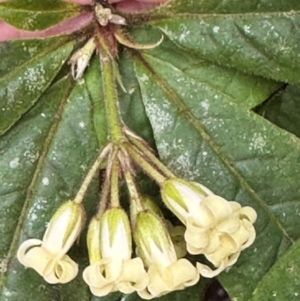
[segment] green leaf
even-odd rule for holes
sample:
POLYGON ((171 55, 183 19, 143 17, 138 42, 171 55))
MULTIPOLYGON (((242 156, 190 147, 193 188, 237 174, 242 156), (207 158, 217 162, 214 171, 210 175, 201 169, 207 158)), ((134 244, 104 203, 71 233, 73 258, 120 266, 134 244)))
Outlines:
POLYGON ((264 277, 259 285, 255 291, 254 290, 253 296, 249 301, 259 301, 263 300, 268 301, 280 301, 284 300, 295 301, 299 300, 300 292, 300 259, 299 255, 300 249, 300 240, 298 240, 276 263, 271 269, 268 274, 264 277))
POLYGON ((300 88, 298 87, 288 86, 286 89, 280 92, 273 97, 264 105, 258 108, 257 112, 265 118, 278 126, 295 135, 300 139, 300 88))
POLYGON ((254 12, 260 13, 261 12, 278 12, 291 11, 296 9, 300 7, 298 0, 291 0, 287 1, 283 0, 270 0, 258 2, 252 1, 243 2, 234 0, 229 0, 221 2, 218 0, 204 0, 200 1, 196 0, 189 0, 188 2, 184 0, 173 0, 158 9, 159 12, 168 13, 170 12, 175 13, 215 14, 222 14, 231 13, 236 14, 238 13, 243 14, 254 12))
POLYGON ((219 65, 231 67, 246 73, 260 75, 267 78, 299 85, 300 61, 299 53, 300 49, 299 39, 300 5, 298 1, 283 1, 271 0, 259 5, 253 2, 249 4, 242 2, 238 6, 234 0, 220 3, 220 1, 189 1, 188 6, 185 1, 174 1, 174 13, 162 9, 161 14, 155 17, 149 24, 156 26, 162 30, 168 37, 178 45, 191 53, 196 53, 205 59, 219 65))
MULTIPOLYGON (((247 93, 253 89, 249 80, 245 79, 244 84, 239 83, 241 94, 237 92, 231 97, 226 92, 226 87, 217 91, 214 87, 218 79, 213 82, 203 83, 202 79, 206 77, 206 69, 200 64, 188 62, 184 51, 181 56, 174 54, 170 46, 167 56, 161 56, 159 51, 136 56, 136 69, 147 114, 153 127, 156 143, 160 156, 176 174, 188 179, 199 181, 223 197, 255 208, 258 214, 256 225, 258 236, 255 243, 249 250, 244 251, 239 261, 228 274, 223 274, 220 279, 235 300, 247 300, 278 257, 299 235, 300 220, 299 222, 300 203, 296 201, 300 199, 298 176, 300 169, 300 142, 287 133, 279 129, 249 110, 243 101, 247 93)), ((226 75, 229 82, 236 74, 226 75)), ((263 99, 256 99, 257 104, 263 99)), ((220 70, 218 76, 222 79, 220 70)))
MULTIPOLYGON (((56 83, 47 91, 34 108, 24 115, 22 119, 1 141, 0 149, 2 153, 0 163, 2 180, 0 190, 2 208, 0 218, 5 226, 0 228, 1 234, 1 241, 0 256, 9 266, 8 273, 1 276, 2 298, 9 297, 9 300, 20 300, 20 295, 32 300, 46 300, 53 299, 74 300, 74 296, 83 300, 87 299, 90 295, 88 289, 82 289, 82 278, 71 283, 61 289, 46 284, 43 279, 30 269, 25 270, 13 257, 20 242, 28 238, 40 238, 45 230, 45 222, 49 221, 55 211, 61 203, 73 198, 84 177, 86 170, 94 159, 99 149, 93 125, 90 121, 91 111, 91 103, 84 84, 73 85, 73 81, 68 77, 56 83)), ((82 256, 82 251, 78 250, 75 259, 86 262, 86 256, 82 256)), ((87 202, 93 201, 93 209, 98 196, 94 192, 87 202)))
POLYGON ((1 102, 0 119, 0 135, 13 126, 25 112, 33 106, 52 81, 68 58, 74 46, 74 42, 68 42, 68 38, 55 38, 50 40, 40 41, 17 41, 2 43, 1 46, 2 48, 1 53, 4 58, 0 64, 0 98, 1 102))
POLYGON ((27 0, 10 0, 0 4, 0 18, 6 22, 20 29, 32 31, 37 30, 41 30, 47 28, 72 17, 76 16, 80 11, 80 6, 59 0, 42 0, 44 1, 34 0, 29 1, 27 0))
MULTIPOLYGON (((218 277, 234 301, 249 301, 264 300, 275 292, 278 300, 293 300, 298 290, 298 272, 295 268, 281 284, 278 279, 299 263, 294 258, 298 250, 300 203, 299 179, 300 165, 300 143, 297 137, 300 117, 298 110, 299 88, 290 86, 280 95, 284 82, 299 84, 299 19, 300 5, 298 0, 235 1, 203 0, 174 0, 158 8, 155 14, 128 17, 134 23, 148 26, 129 28, 135 39, 142 43, 154 42, 160 39, 161 31, 165 32, 164 42, 155 49, 144 51, 126 49, 118 53, 118 64, 125 92, 119 85, 120 110, 125 124, 151 144, 156 144, 161 159, 179 176, 198 181, 224 197, 255 208, 258 214, 256 225, 257 238, 253 246, 243 252, 237 263, 218 277), (253 107, 270 121, 252 111, 253 107), (284 283, 289 289, 284 292, 284 283)), ((140 300, 136 293, 127 296, 117 292, 101 298, 94 297, 80 275, 88 263, 85 228, 79 243, 72 248, 70 255, 79 265, 81 271, 75 280, 65 285, 49 285, 33 269, 25 269, 15 258, 16 251, 21 242, 29 238, 41 238, 48 222, 59 205, 75 196, 91 164, 108 139, 107 123, 102 85, 103 75, 100 70, 98 56, 94 57, 82 79, 74 83, 69 74, 65 77, 66 63, 75 43, 72 36, 51 39, 5 42, 0 44, 1 57, 0 68, 0 205, 0 300, 11 301, 29 300, 132 301, 140 300)), ((80 7, 56 0, 35 1, 13 0, 0 5, 0 17, 20 28, 33 30, 46 28, 77 14, 80 7)), ((212 280, 202 278, 196 286, 164 296, 157 300, 203 300, 207 286, 212 280)), ((100 188, 98 176, 90 187, 84 203, 88 220, 96 212, 100 188)), ((145 181, 138 171, 135 177, 141 191, 157 197, 157 187, 151 180, 145 181)), ((122 200, 127 197, 121 188, 122 200)))

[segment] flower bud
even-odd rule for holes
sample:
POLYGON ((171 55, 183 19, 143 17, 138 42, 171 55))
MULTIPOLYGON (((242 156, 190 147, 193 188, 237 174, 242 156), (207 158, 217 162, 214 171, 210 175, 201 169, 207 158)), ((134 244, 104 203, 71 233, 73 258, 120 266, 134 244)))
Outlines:
POLYGON ((138 212, 134 232, 134 239, 138 249, 138 253, 142 258, 148 268, 149 283, 146 289, 139 291, 138 294, 144 299, 151 299, 168 293, 172 291, 184 289, 185 287, 193 285, 199 280, 199 275, 195 267, 186 259, 178 259, 176 255, 175 249, 170 236, 161 218, 157 215, 149 210, 138 212))
POLYGON ((142 196, 142 199, 144 208, 149 210, 159 216, 162 220, 167 228, 167 230, 169 234, 175 249, 176 254, 178 258, 181 258, 185 256, 187 252, 186 247, 186 243, 184 239, 184 234, 185 228, 181 226, 174 226, 169 220, 165 219, 162 212, 155 202, 148 196, 142 196))
POLYGON ((105 212, 101 218, 101 250, 102 258, 110 257, 115 259, 117 258, 121 259, 126 260, 131 258, 132 248, 132 244, 130 224, 128 217, 126 213, 123 209, 119 208, 111 208, 105 212))
POLYGON ((96 48, 96 44, 95 43, 94 38, 92 38, 88 40, 88 41, 83 47, 73 54, 69 61, 69 64, 71 64, 71 73, 73 77, 75 80, 79 80, 82 76, 85 70, 88 65, 92 55, 94 52, 96 48))
POLYGON ((132 241, 129 220, 127 215, 123 209, 119 208, 111 208, 104 212, 99 221, 95 217, 91 222, 89 228, 87 241, 89 250, 90 264, 83 272, 83 277, 85 281, 90 287, 92 293, 97 296, 101 297, 118 290, 123 293, 127 294, 144 289, 148 283, 148 277, 144 268, 143 261, 139 258, 135 258, 131 259, 132 247, 132 241))
POLYGON ((199 204, 209 195, 214 195, 211 191, 201 184, 197 184, 180 179, 172 179, 167 180, 162 184, 161 193, 162 198, 165 204, 182 222, 182 223, 186 224, 186 219, 192 216, 196 216, 201 217, 201 213, 203 213, 199 211, 199 204))
POLYGON ((60 206, 52 218, 49 223, 46 231, 44 235, 43 240, 42 246, 49 252, 53 254, 66 254, 78 237, 82 229, 85 222, 85 213, 82 205, 73 202, 73 201, 69 201, 64 204, 60 206))
POLYGON ((138 252, 141 257, 145 263, 148 267, 154 263, 158 263, 163 266, 167 266, 173 262, 177 260, 176 255, 174 247, 169 234, 164 224, 160 217, 150 211, 143 211, 137 214, 135 227, 134 232, 134 239, 137 246, 138 252))
POLYGON ((101 251, 100 247, 101 245, 101 225, 100 227, 101 222, 100 218, 96 217, 93 217, 90 222, 89 225, 87 235, 87 244, 90 264, 93 264, 101 260, 102 256, 101 255, 101 251))
POLYGON ((68 256, 66 254, 80 234, 85 220, 85 214, 82 205, 75 203, 72 201, 68 201, 58 209, 50 221, 42 241, 38 239, 30 239, 22 243, 18 250, 17 255, 18 259, 23 265, 35 269, 48 283, 65 283, 70 281, 78 274, 78 265, 68 256))

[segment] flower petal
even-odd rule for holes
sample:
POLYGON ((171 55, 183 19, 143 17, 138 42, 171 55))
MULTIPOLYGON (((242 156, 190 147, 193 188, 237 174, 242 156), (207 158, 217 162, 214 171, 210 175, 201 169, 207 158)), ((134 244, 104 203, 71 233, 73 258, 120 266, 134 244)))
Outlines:
POLYGON ((145 270, 144 265, 141 259, 137 257, 132 259, 131 259, 124 262, 122 272, 120 277, 117 281, 116 288, 117 286, 118 290, 125 294, 130 294, 134 292, 135 291, 140 291, 144 289, 145 289, 148 284, 148 275, 145 270))
POLYGON ((78 273, 78 265, 67 255, 65 255, 61 260, 53 259, 53 262, 49 262, 49 263, 44 272, 43 278, 49 283, 53 284, 60 283, 65 283, 69 282, 75 278, 78 273))
POLYGON ((151 265, 148 270, 149 280, 149 284, 146 290, 137 293, 143 298, 148 299, 161 296, 175 290, 181 290, 188 286, 191 286, 198 282, 200 277, 196 268, 186 259, 180 259, 172 264, 166 268, 161 267, 156 265, 151 265))
POLYGON ((97 296, 104 296, 116 290, 115 286, 115 282, 119 276, 112 278, 106 276, 105 274, 107 266, 110 262, 110 260, 108 259, 103 259, 91 265, 86 268, 83 272, 83 277, 84 281, 88 284, 92 293, 97 296))
POLYGON ((20 263, 27 267, 29 267, 27 264, 28 259, 26 256, 26 255, 30 250, 31 248, 39 246, 42 244, 42 241, 38 239, 31 239, 24 241, 19 247, 19 248, 17 252, 17 257, 20 263))

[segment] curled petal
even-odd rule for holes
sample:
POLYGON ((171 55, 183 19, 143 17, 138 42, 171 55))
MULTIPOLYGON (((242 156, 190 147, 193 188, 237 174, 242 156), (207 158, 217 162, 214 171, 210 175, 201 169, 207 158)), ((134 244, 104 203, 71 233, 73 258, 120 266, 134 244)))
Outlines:
POLYGON ((109 265, 111 261, 110 259, 103 259, 98 262, 91 265, 86 268, 83 273, 83 278, 85 282, 89 285, 90 289, 94 295, 99 296, 104 296, 111 292, 116 290, 115 285, 116 280, 119 278, 122 268, 122 263, 123 262, 119 261, 113 265, 118 269, 111 272, 109 268, 109 265), (117 266, 119 263, 119 267, 117 266))
POLYGON ((137 293, 143 298, 146 299, 150 299, 161 296, 175 290, 181 290, 186 287, 191 286, 198 282, 200 277, 196 269, 188 260, 184 259, 180 259, 172 264, 166 268, 162 268, 158 266, 153 265, 149 267, 148 273, 149 277, 149 284, 146 290, 137 293))
POLYGON ((52 260, 53 259, 52 255, 43 248, 39 246, 42 242, 40 240, 36 239, 32 239, 25 241, 19 248, 19 249, 17 253, 18 260, 25 266, 31 268, 33 268, 36 272, 42 276, 44 276, 45 271, 47 267, 52 260))
POLYGON ((201 250, 205 248, 209 244, 209 240, 210 236, 208 235, 208 231, 195 231, 191 230, 191 228, 190 224, 187 224, 187 228, 185 233, 184 236, 185 240, 186 240, 188 252, 192 254, 197 254, 201 253, 201 250), (191 246, 191 249, 189 249, 189 246, 191 246))
POLYGON ((210 195, 212 196, 209 196, 203 200, 202 205, 208 208, 214 217, 216 221, 221 221, 227 218, 232 215, 232 210, 229 202, 223 198, 219 196, 215 195, 210 195))
POLYGON ((17 252, 17 257, 20 263, 27 267, 29 267, 28 263, 27 265, 28 259, 28 255, 27 253, 34 247, 36 247, 41 246, 42 242, 41 240, 37 239, 30 239, 25 241, 20 245, 20 246, 17 252))
POLYGON ((220 239, 220 247, 214 252, 209 254, 205 253, 204 254, 209 261, 216 267, 220 266, 221 262, 225 260, 229 260, 230 257, 237 253, 241 251, 241 248, 239 244, 231 237, 227 235, 223 235, 220 239))
POLYGON ((253 208, 246 206, 240 209, 239 213, 241 217, 244 216, 253 224, 256 220, 257 219, 257 215, 256 211, 253 208))
POLYGON ((237 232, 240 229, 241 225, 241 221, 237 218, 230 218, 218 224, 216 228, 218 231, 230 234, 237 232))
POLYGON ((68 255, 64 255, 62 259, 58 260, 53 259, 52 261, 48 263, 47 267, 46 267, 43 275, 42 275, 47 282, 52 284, 61 283, 65 283, 69 282, 75 278, 78 273, 78 266, 68 255))
POLYGON ((248 238, 246 242, 242 245, 241 250, 243 250, 253 244, 254 241, 256 237, 256 232, 254 227, 251 222, 247 221, 248 220, 243 220, 243 225, 246 230, 247 228, 248 234, 248 238))
POLYGON ((148 284, 148 276, 144 268, 144 265, 141 259, 137 257, 138 258, 131 259, 124 262, 123 265, 122 273, 120 277, 117 281, 117 282, 116 286, 118 290, 125 294, 130 294, 134 292, 135 291, 140 291, 144 289, 145 289, 148 284))
POLYGON ((78 272, 78 266, 70 257, 66 255, 60 260, 47 251, 47 250, 40 246, 43 241, 36 239, 31 239, 24 242, 19 248, 17 255, 18 259, 24 266, 32 268, 45 279, 45 281, 52 284, 59 283, 66 283, 74 279, 78 272))
POLYGON ((202 264, 198 262, 197 263, 196 265, 199 272, 201 276, 208 278, 212 278, 218 275, 225 269, 228 267, 232 266, 237 260, 240 254, 240 252, 237 253, 232 255, 229 260, 225 260, 220 263, 216 270, 212 270, 209 266, 202 264))
POLYGON ((226 267, 225 268, 224 263, 221 265, 215 270, 213 270, 208 266, 204 264, 197 262, 196 266, 201 276, 208 278, 212 278, 220 274, 226 267))

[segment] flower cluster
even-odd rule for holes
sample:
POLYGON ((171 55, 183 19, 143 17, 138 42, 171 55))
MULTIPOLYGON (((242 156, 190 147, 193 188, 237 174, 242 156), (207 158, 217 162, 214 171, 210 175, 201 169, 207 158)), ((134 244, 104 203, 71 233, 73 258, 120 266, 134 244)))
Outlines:
POLYGON ((253 224, 256 219, 256 212, 250 207, 243 207, 237 202, 230 202, 221 197, 216 195, 204 186, 197 183, 187 182, 181 179, 171 179, 164 182, 162 192, 162 197, 165 203, 168 207, 182 222, 187 227, 184 235, 187 246, 187 251, 191 254, 203 254, 217 269, 214 271, 206 265, 199 263, 197 265, 200 274, 206 277, 213 277, 217 275, 226 268, 234 264, 243 250, 252 244, 255 238, 255 231, 253 224))
MULTIPOLYGON (((213 277, 236 262, 242 250, 251 245, 256 237, 253 225, 256 219, 256 213, 251 207, 242 207, 238 202, 230 202, 215 194, 203 185, 174 177, 167 178, 158 173, 162 199, 165 204, 178 218, 184 226, 174 226, 165 219, 160 209, 149 197, 143 196, 139 193, 133 180, 129 157, 124 158, 124 149, 119 152, 112 145, 108 145, 99 156, 100 160, 90 169, 94 172, 102 159, 107 155, 110 162, 98 212, 90 221, 87 238, 90 265, 83 271, 83 278, 93 294, 100 297, 116 291, 128 294, 135 292, 143 299, 150 299, 191 286, 198 282, 201 275, 205 277, 213 277), (120 204, 118 190, 120 172, 122 172, 129 191, 131 201, 129 217, 120 204), (195 266, 184 257, 187 252, 191 254, 203 254, 216 270, 198 261, 195 266)), ((79 197, 62 205, 52 217, 42 241, 34 238, 24 242, 20 247, 17 254, 19 261, 27 267, 33 268, 49 283, 65 283, 71 281, 78 273, 78 265, 66 254, 81 232, 85 218, 84 210, 81 204, 82 193, 78 192, 79 197)), ((144 161, 140 163, 146 170, 150 171, 144 161)), ((80 189, 85 191, 87 186, 85 181, 80 189)), ((86 176, 91 181, 92 171, 86 176)))
MULTIPOLYGON (((83 47, 73 54, 70 60, 72 75, 76 81, 82 76, 94 52, 98 51, 102 73, 102 84, 110 140, 89 170, 73 201, 69 201, 62 205, 52 217, 42 240, 30 239, 22 243, 17 253, 18 260, 26 267, 32 268, 49 283, 66 283, 74 279, 78 272, 78 265, 66 254, 79 236, 84 225, 85 215, 82 203, 89 186, 104 160, 106 164, 106 172, 101 191, 97 212, 88 225, 87 244, 90 264, 84 269, 82 277, 94 295, 101 297, 116 291, 128 294, 135 292, 143 299, 153 299, 177 290, 182 290, 197 283, 201 276, 214 277, 235 263, 243 250, 251 245, 255 238, 255 230, 253 224, 256 219, 256 212, 250 207, 242 207, 239 203, 227 200, 217 195, 201 184, 177 178, 155 155, 147 143, 128 129, 119 116, 116 82, 122 83, 116 63, 115 41, 127 47, 138 49, 149 49, 159 45, 163 39, 154 44, 143 45, 136 43, 119 27, 127 23, 123 17, 113 14, 110 9, 95 4, 95 16, 99 23, 98 34, 91 37, 83 47), (140 194, 136 181, 136 166, 140 169, 159 185, 161 193, 161 199, 169 210, 178 218, 182 225, 173 224, 165 218, 159 207, 148 197, 140 194), (124 209, 119 198, 120 178, 128 187, 129 207, 124 209), (197 261, 195 265, 185 257, 187 253, 204 256, 211 265, 197 261)), ((159 3, 165 0, 151 1, 159 3)))

